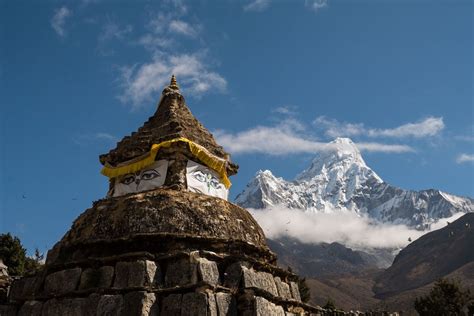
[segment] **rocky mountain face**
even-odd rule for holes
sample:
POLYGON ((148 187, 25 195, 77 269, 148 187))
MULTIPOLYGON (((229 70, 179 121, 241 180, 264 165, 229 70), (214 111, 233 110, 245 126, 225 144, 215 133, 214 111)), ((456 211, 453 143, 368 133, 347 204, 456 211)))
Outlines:
MULTIPOLYGON (((374 288, 375 291, 379 297, 391 296, 398 293, 426 285, 455 271, 474 264, 474 213, 470 213, 463 216, 454 222, 443 228, 424 235, 403 249, 395 258, 392 266, 377 278, 377 283, 374 288)), ((471 275, 470 282, 474 284, 474 275, 471 275)))
POLYGON ((390 250, 382 249, 377 249, 370 253, 365 251, 353 250, 337 242, 330 243, 308 244, 303 243, 294 238, 286 237, 273 240, 266 240, 269 247, 277 254, 278 260, 278 264, 284 268, 289 267, 295 272, 307 278, 315 277, 319 278, 324 277, 331 277, 335 275, 348 274, 357 274, 367 270, 376 270, 389 267, 393 260, 393 255, 390 250))
POLYGON ((474 200, 470 198, 459 197, 434 189, 418 191, 405 190, 391 185, 385 182, 371 169, 366 164, 355 144, 349 138, 339 138, 328 144, 327 150, 317 154, 310 166, 296 177, 292 182, 275 176, 269 170, 259 171, 256 175, 248 184, 244 191, 238 195, 235 202, 239 205, 248 208, 260 209, 280 205, 293 209, 299 209, 309 212, 320 212, 329 213, 341 211, 349 211, 364 215, 381 222, 388 222, 398 224, 403 224, 420 229, 428 228, 431 223, 459 212, 474 212, 474 200))
POLYGON ((396 256, 392 266, 385 270, 366 269, 355 273, 346 273, 338 275, 323 275, 307 278, 307 282, 313 294, 312 303, 317 304, 323 304, 327 298, 333 299, 338 306, 346 310, 356 309, 361 310, 374 310, 381 309, 395 311, 402 311, 404 315, 418 315, 414 310, 414 301, 416 297, 427 295, 437 280, 443 278, 459 281, 463 289, 469 289, 473 294, 474 288, 474 229, 474 213, 468 213, 444 228, 428 233, 411 243, 396 256))

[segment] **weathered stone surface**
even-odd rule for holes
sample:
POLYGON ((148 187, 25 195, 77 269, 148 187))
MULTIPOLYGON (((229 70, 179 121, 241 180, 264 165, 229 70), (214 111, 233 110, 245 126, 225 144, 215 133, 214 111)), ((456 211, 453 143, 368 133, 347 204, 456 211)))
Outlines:
POLYGON ((80 290, 91 288, 106 288, 111 287, 114 273, 114 267, 110 266, 104 266, 97 269, 89 268, 83 271, 81 277, 79 287, 80 290))
POLYGON ((123 299, 122 295, 103 295, 100 299, 97 308, 97 316, 106 316, 119 315, 122 313, 123 307, 123 299))
POLYGON ((207 315, 212 316, 218 316, 218 310, 215 296, 213 292, 207 292, 208 306, 208 311, 207 315))
POLYGON ((181 315, 182 298, 182 294, 171 294, 164 298, 162 301, 161 313, 160 316, 172 316, 181 315))
POLYGON ((237 316, 237 307, 236 302, 234 298, 231 294, 227 293, 221 293, 216 293, 215 296, 218 313, 219 316, 237 316))
POLYGON ((43 304, 42 316, 81 316, 86 314, 86 309, 87 299, 83 298, 65 299, 54 299, 49 300, 43 304))
POLYGON ((166 273, 165 278, 165 286, 168 287, 179 286, 193 284, 197 283, 198 279, 197 270, 197 263, 189 258, 182 258, 174 262, 168 264, 166 273))
POLYGON ((62 270, 51 274, 46 277, 45 284, 45 289, 46 293, 51 294, 62 294, 71 292, 75 291, 77 287, 80 280, 82 270, 79 268, 75 268, 73 269, 62 270))
POLYGON ((115 276, 114 287, 118 288, 139 287, 152 286, 156 286, 159 281, 159 277, 160 273, 156 265, 153 261, 143 260, 138 261, 122 262, 117 262, 115 269, 115 276))
POLYGON ((198 261, 198 269, 200 280, 213 286, 214 286, 218 285, 219 281, 219 273, 218 268, 216 262, 207 260, 206 258, 199 258, 198 261))
POLYGON ((143 126, 129 136, 124 137, 121 141, 117 143, 117 148, 112 150, 108 154, 100 155, 100 160, 102 164, 108 163, 114 166, 121 162, 127 161, 135 157, 140 156, 149 151, 152 145, 163 141, 180 137, 185 137, 203 146, 210 152, 228 161, 226 164, 229 174, 234 174, 238 167, 233 165, 230 161, 230 156, 217 144, 212 135, 193 115, 187 106, 184 97, 180 94, 179 89, 171 89, 169 85, 163 91, 163 95, 160 101, 158 108, 152 117, 147 120, 143 126))
POLYGON ((75 220, 71 229, 55 247, 55 255, 48 259, 48 263, 64 263, 70 258, 70 254, 66 248, 70 245, 99 242, 106 240, 110 242, 122 238, 130 239, 141 234, 158 234, 196 236, 200 238, 227 240, 233 243, 239 242, 257 247, 259 248, 258 256, 274 259, 274 255, 268 249, 263 232, 253 217, 244 209, 227 201, 210 196, 191 192, 160 189, 98 201, 93 207, 83 213, 75 220))
POLYGON ((240 262, 236 262, 227 267, 227 268, 224 274, 224 286, 229 287, 227 288, 235 289, 239 288, 242 276, 242 268, 244 264, 240 262))
POLYGON ((285 316, 285 312, 283 308, 280 306, 276 305, 261 297, 256 297, 255 300, 255 316, 266 316, 270 315, 275 316, 285 316))
POLYGON ((158 304, 156 301, 156 297, 154 293, 149 293, 142 291, 138 292, 134 292, 128 293, 124 296, 124 304, 122 314, 124 316, 157 316, 159 311, 158 304))
POLYGON ((0 305, 0 315, 3 316, 17 316, 17 307, 12 305, 0 305))
POLYGON ((183 295, 182 302, 181 316, 194 316, 209 315, 208 302, 208 297, 205 293, 201 293, 187 293, 183 295))
POLYGON ((269 273, 265 272, 257 272, 252 269, 249 269, 243 266, 242 270, 243 274, 243 286, 246 288, 258 288, 266 291, 274 296, 278 296, 278 293, 273 276, 269 273))
POLYGON ((20 309, 18 316, 41 316, 42 312, 43 303, 38 301, 26 301, 20 309))
POLYGON ((85 315, 96 315, 98 307, 99 302, 101 298, 101 295, 97 293, 92 293, 87 299, 85 309, 85 315))
POLYGON ((11 286, 9 293, 10 301, 15 302, 20 302, 24 301, 28 299, 32 299, 35 295, 39 294, 41 286, 42 280, 41 276, 34 276, 32 277, 26 277, 21 279, 15 280, 11 286))
POLYGON ((289 285, 285 282, 282 281, 280 277, 275 277, 275 282, 278 292, 278 296, 279 296, 285 299, 291 299, 292 297, 289 285))
POLYGON ((290 282, 290 284, 289 284, 291 292, 293 299, 300 301, 301 301, 301 299, 298 284, 294 282, 290 282))

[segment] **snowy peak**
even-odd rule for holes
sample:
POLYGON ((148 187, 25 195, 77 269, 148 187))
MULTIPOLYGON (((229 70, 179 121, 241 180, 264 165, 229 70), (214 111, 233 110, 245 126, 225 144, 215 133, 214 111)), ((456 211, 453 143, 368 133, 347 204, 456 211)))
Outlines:
POLYGON ((318 213, 351 212, 368 216, 379 221, 410 225, 422 229, 427 228, 432 223, 441 218, 449 217, 458 212, 474 212, 474 200, 452 195, 436 190, 414 191, 404 190, 390 185, 385 182, 370 168, 366 164, 355 144, 349 138, 338 138, 332 142, 327 144, 329 148, 317 154, 309 167, 296 177, 295 181, 288 181, 282 178, 274 176, 270 170, 259 171, 249 183, 242 193, 238 195, 235 202, 243 207, 259 209, 280 205, 292 209, 300 209, 305 211, 318 213))
POLYGON ((367 166, 357 146, 348 138, 336 138, 335 140, 327 144, 327 149, 317 154, 313 160, 309 168, 305 170, 297 176, 295 180, 299 182, 310 180, 322 174, 331 173, 343 177, 349 174, 356 177, 360 176, 366 180, 369 178, 373 178, 378 182, 382 183, 383 181, 376 173, 367 166))

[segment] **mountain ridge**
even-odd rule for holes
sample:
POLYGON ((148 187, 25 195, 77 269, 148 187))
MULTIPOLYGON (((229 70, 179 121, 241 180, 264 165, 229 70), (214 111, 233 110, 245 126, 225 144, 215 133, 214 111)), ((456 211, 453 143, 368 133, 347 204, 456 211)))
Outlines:
POLYGON ((352 141, 347 138, 338 138, 329 144, 327 150, 317 154, 308 168, 302 171, 292 182, 276 176, 269 170, 258 171, 254 178, 248 183, 246 188, 236 197, 235 202, 244 208, 262 209, 278 205, 282 205, 291 209, 299 209, 306 212, 323 213, 331 213, 339 211, 349 211, 385 223, 404 224, 421 230, 428 229, 432 223, 460 212, 465 213, 474 212, 474 200, 469 197, 461 197, 434 189, 416 191, 403 189, 389 184, 382 180, 365 162, 360 152, 352 141))

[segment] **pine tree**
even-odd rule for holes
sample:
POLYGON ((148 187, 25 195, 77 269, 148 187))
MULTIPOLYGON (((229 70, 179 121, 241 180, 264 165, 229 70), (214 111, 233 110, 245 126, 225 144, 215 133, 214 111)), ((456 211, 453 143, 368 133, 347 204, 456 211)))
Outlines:
POLYGON ((8 268, 9 275, 14 276, 19 276, 23 275, 25 271, 26 255, 26 251, 23 247, 18 237, 14 237, 9 233, 5 234, 0 234, 0 257, 8 268))
POLYGON ((439 316, 462 315, 461 311, 466 305, 470 301, 474 299, 469 290, 463 290, 458 282, 445 279, 440 279, 435 284, 427 296, 416 298, 414 305, 417 312, 422 316, 439 316))

